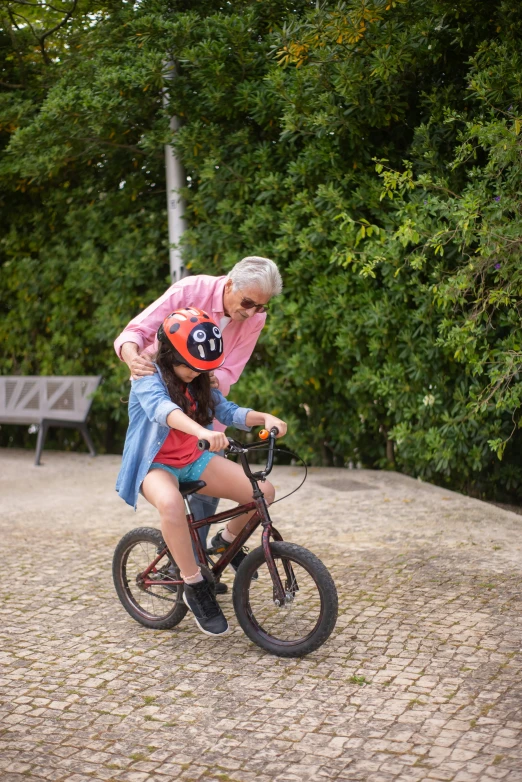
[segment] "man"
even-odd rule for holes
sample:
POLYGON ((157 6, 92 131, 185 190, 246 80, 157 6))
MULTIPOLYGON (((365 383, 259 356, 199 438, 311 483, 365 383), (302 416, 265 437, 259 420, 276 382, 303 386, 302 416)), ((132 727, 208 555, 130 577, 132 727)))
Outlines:
MULTIPOLYGON (((131 321, 115 341, 114 345, 117 355, 127 363, 133 379, 153 374, 156 370, 151 358, 157 350, 157 330, 165 318, 176 309, 193 306, 206 312, 219 326, 222 332, 225 359, 224 364, 211 375, 211 384, 227 396, 231 386, 238 380, 253 351, 266 319, 266 306, 271 298, 280 294, 282 290, 281 276, 275 263, 269 259, 256 256, 247 256, 237 263, 228 275, 217 277, 202 275, 187 277, 172 285, 163 295, 131 321)), ((194 495, 191 503, 196 520, 207 517, 215 512, 218 503, 217 499, 194 495)), ((204 545, 208 532, 208 526, 198 530, 204 545)), ((214 428, 223 431, 225 427, 214 421, 214 428)), ((226 591, 225 585, 220 585, 222 592, 226 591)))

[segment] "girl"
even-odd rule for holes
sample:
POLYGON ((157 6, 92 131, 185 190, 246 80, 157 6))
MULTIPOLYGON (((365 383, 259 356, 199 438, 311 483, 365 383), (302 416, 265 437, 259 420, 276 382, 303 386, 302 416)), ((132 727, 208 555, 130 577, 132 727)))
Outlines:
MULTIPOLYGON (((207 484, 199 493, 233 500, 242 505, 252 500, 252 488, 241 467, 215 453, 228 445, 226 434, 208 429, 214 417, 225 425, 249 431, 252 426, 278 427, 280 437, 286 433, 286 423, 276 417, 228 402, 218 390, 211 390, 209 372, 224 364, 223 342, 220 330, 207 314, 193 307, 173 312, 167 317, 158 331, 159 350, 156 357, 157 373, 133 381, 129 402, 129 424, 116 489, 125 502, 136 507, 139 492, 159 510, 163 537, 180 569, 185 584, 183 598, 201 630, 208 635, 223 635, 228 632, 228 624, 215 597, 213 589, 203 576, 194 556, 190 534, 186 521, 184 503, 178 488, 178 482, 204 480, 207 484), (210 451, 200 452, 197 445, 199 438, 210 441, 210 451)), ((228 547, 251 517, 252 512, 232 519, 211 541, 213 547, 228 547)), ((274 487, 267 480, 263 491, 269 504, 274 500, 274 487)), ((241 550, 231 562, 236 570, 245 555, 241 550)))

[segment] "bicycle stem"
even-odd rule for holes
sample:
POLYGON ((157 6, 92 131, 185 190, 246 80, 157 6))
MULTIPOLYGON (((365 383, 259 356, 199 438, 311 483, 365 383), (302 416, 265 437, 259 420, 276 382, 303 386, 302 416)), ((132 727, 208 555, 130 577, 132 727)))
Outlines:
POLYGON ((249 479, 254 489, 254 499, 256 498, 255 491, 258 490, 257 481, 261 481, 265 480, 272 470, 273 466, 274 452, 276 437, 278 431, 275 427, 270 431, 269 438, 268 452, 266 465, 264 470, 258 472, 252 473, 247 458, 249 447, 246 447, 241 443, 229 437, 229 448, 231 453, 237 454, 241 462, 242 467, 246 475, 249 479))

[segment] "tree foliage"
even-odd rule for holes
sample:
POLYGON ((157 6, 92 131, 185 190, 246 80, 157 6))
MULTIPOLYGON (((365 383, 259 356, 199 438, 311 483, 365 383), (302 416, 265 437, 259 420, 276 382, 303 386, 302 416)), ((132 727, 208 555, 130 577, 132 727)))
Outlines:
POLYGON ((166 0, 43 3, 7 2, 0 37, 0 231, 3 373, 100 373, 106 377, 94 409, 99 441, 109 450, 118 447, 124 432, 126 375, 111 349, 112 340, 126 322, 168 284, 163 144, 172 140, 188 174, 185 192, 189 228, 184 237, 185 260, 193 272, 224 273, 245 253, 273 256, 283 270, 286 295, 273 306, 257 352, 233 394, 234 398, 288 417, 292 425, 288 442, 317 463, 396 467, 408 473, 478 493, 516 494, 521 485, 520 434, 521 149, 522 89, 519 47, 522 13, 513 3, 436 0, 352 0, 342 3, 271 0, 228 4, 166 0), (173 112, 182 124, 172 139, 168 119, 173 112))

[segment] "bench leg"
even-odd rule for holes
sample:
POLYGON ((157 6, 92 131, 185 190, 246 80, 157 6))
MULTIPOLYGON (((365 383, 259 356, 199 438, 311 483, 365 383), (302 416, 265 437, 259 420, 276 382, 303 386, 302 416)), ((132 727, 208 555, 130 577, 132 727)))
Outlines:
POLYGON ((87 428, 87 424, 82 424, 78 426, 83 436, 85 442, 89 450, 92 457, 96 457, 96 452, 94 446, 87 428))
POLYGON ((47 433, 48 429, 48 424, 46 420, 44 420, 40 423, 36 447, 35 466, 40 466, 40 459, 47 433))

